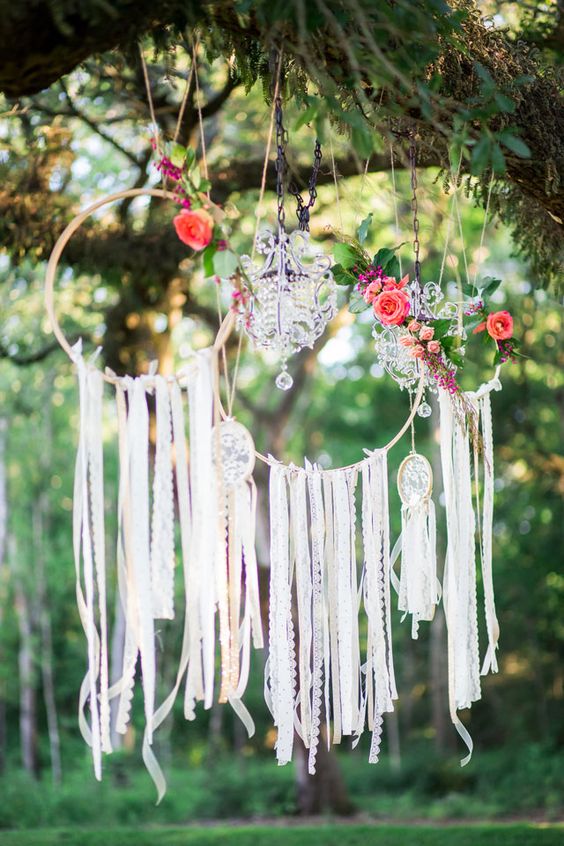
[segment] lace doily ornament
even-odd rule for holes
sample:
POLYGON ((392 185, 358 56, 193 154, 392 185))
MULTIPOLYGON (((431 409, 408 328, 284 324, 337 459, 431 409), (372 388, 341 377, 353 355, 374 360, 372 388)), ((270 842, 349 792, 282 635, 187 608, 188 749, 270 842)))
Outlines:
POLYGON ((252 436, 246 427, 233 419, 227 419, 213 430, 214 462, 217 458, 217 431, 219 431, 219 446, 221 453, 221 461, 223 469, 223 481, 226 488, 232 488, 246 481, 251 477, 255 464, 255 446, 252 436))
POLYGON ((405 506, 411 507, 419 505, 431 496, 433 480, 432 468, 428 460, 423 456, 417 453, 410 453, 402 462, 399 468, 397 480, 398 491, 402 502, 405 506))

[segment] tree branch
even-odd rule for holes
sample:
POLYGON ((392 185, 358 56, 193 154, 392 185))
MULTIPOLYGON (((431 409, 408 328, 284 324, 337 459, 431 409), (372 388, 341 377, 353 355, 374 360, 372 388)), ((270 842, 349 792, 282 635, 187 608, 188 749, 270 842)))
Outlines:
MULTIPOLYGON (((27 366, 44 360, 54 352, 60 349, 59 341, 55 340, 35 352, 24 354, 12 354, 6 346, 0 343, 0 358, 5 359, 18 366, 27 366)), ((68 339, 70 345, 72 346, 80 337, 84 339, 84 333, 79 336, 72 337, 68 339)))

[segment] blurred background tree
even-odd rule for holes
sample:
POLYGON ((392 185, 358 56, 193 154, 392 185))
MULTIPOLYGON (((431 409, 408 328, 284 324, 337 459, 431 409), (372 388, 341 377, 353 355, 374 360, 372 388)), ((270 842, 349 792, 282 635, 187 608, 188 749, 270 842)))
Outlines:
MULTIPOLYGON (((283 48, 283 75, 293 175, 305 185, 315 133, 323 139, 324 156, 312 233, 316 241, 330 240, 330 227, 351 232, 369 210, 374 214, 374 247, 407 242, 401 251, 405 268, 410 266, 409 176, 404 172, 406 133, 415 130, 419 150, 422 259, 425 279, 438 279, 454 184, 448 157, 462 155, 462 179, 457 189, 463 221, 452 228, 445 277, 454 293, 467 272, 504 278, 496 302, 514 312, 528 358, 504 368, 504 393, 493 397, 497 471, 495 575, 502 632, 501 673, 484 681, 484 700, 473 709, 471 729, 479 748, 470 768, 459 772, 446 706, 443 615, 414 644, 398 621, 394 633, 399 666, 400 706, 388 723, 388 756, 378 768, 367 768, 365 747, 340 758, 344 782, 329 759, 313 786, 297 761, 297 793, 290 768, 278 773, 272 761, 273 733, 262 697, 260 657, 256 661, 247 701, 259 728, 249 743, 228 711, 217 707, 188 726, 177 713, 159 733, 159 752, 172 774, 170 794, 153 818, 172 820, 316 810, 323 802, 344 812, 354 804, 377 814, 495 815, 534 809, 553 816, 561 810, 564 579, 556 562, 562 539, 563 458, 559 455, 563 362, 558 357, 560 315, 553 295, 562 266, 562 112, 558 102, 560 7, 551 3, 537 13, 509 3, 391 3, 170 3, 150 4, 46 3, 1 4, 4 63, 0 78, 6 97, 0 128, 0 299, 0 766, 5 772, 0 826, 95 819, 147 819, 148 778, 138 772, 141 712, 109 766, 110 780, 81 799, 88 760, 76 727, 76 699, 84 664, 84 644, 75 605, 70 530, 76 394, 71 368, 51 340, 40 297, 45 261, 58 234, 79 206, 118 189, 156 184, 158 174, 150 163, 147 100, 134 40, 143 35, 158 123, 171 135, 192 58, 187 27, 200 26, 198 53, 202 111, 214 199, 238 204, 235 247, 248 251, 253 235, 267 132, 274 49, 283 48), (480 247, 484 202, 491 187, 490 213, 484 246, 480 247), (395 188, 389 172, 391 142, 396 160, 395 188)), ((68 245, 56 303, 68 335, 103 347, 104 362, 118 372, 143 372, 154 357, 168 373, 196 347, 208 345, 217 327, 216 291, 169 226, 173 210, 158 202, 122 202, 92 219, 68 245)), ((236 405, 242 420, 250 425, 260 449, 300 461, 304 452, 328 465, 355 460, 363 447, 385 442, 406 415, 405 399, 375 365, 368 324, 342 314, 328 334, 294 361, 294 389, 283 396, 272 390, 273 361, 243 351, 236 405)), ((176 622, 162 626, 161 692, 170 688, 180 635, 176 622)), ((112 537, 117 461, 112 421, 107 420, 108 537, 112 537)), ((190 88, 181 140, 199 146, 195 87, 190 88)), ((417 424, 417 446, 436 463, 435 416, 417 424)), ((477 362, 465 371, 466 388, 489 376, 492 363, 475 349, 477 362)), ((262 514, 258 552, 267 577, 266 521, 262 514)), ((112 664, 119 667, 120 615, 117 602, 112 664)), ((394 536, 399 530, 399 504, 393 501, 394 536)), ((266 192, 265 211, 274 214, 273 194, 266 192)), ((395 447, 398 462, 407 447, 395 447)))

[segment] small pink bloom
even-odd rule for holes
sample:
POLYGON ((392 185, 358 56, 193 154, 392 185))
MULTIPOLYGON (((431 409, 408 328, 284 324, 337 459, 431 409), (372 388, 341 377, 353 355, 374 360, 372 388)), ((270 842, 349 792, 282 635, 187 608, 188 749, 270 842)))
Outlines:
POLYGON ((413 346, 416 342, 415 338, 411 337, 413 336, 406 335, 399 338, 399 343, 404 346, 407 347, 413 346))
POLYGON ((212 241, 214 222, 212 216, 208 212, 203 209, 199 209, 192 211, 184 210, 172 219, 179 239, 190 247, 195 250, 202 250, 212 241))
POLYGON ((409 352, 410 355, 415 358, 422 358, 425 352, 425 348, 420 344, 417 344, 411 348, 409 352))
POLYGON ((436 340, 432 340, 428 342, 427 348, 430 353, 438 353, 440 350, 440 343, 436 340))
POLYGON ((372 303, 376 296, 381 292, 382 286, 380 281, 373 281, 368 285, 363 294, 363 297, 367 303, 372 303))
POLYGON ((486 328, 486 322, 484 321, 479 324, 473 329, 473 334, 477 334, 485 330, 486 328))
POLYGON ((409 297, 402 291, 396 289, 391 291, 384 291, 375 298, 373 302, 373 307, 375 315, 380 322, 384 325, 399 325, 403 323, 409 312, 410 304, 409 297))
POLYGON ((409 280, 409 274, 405 274, 398 284, 398 288, 402 289, 408 284, 409 280))
POLYGON ((416 332, 421 328, 421 324, 415 320, 411 320, 407 327, 407 329, 411 332, 416 332))
POLYGON ((508 311, 502 311, 489 314, 487 318, 487 330, 489 335, 496 341, 509 339, 513 333, 513 319, 508 311))
POLYGON ((423 341, 431 341, 434 335, 434 328, 426 326, 422 328, 419 334, 419 338, 423 341))

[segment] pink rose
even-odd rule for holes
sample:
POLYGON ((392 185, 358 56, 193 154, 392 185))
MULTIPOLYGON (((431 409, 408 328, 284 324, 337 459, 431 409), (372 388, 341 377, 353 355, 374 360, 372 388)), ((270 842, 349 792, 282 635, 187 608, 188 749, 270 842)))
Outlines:
POLYGON ((425 352, 425 348, 420 344, 417 344, 411 348, 409 352, 410 355, 415 358, 422 358, 425 352))
POLYGON ((375 315, 383 325, 399 325, 403 323, 409 312, 410 305, 409 298, 402 290, 393 290, 391 291, 384 291, 375 298, 373 302, 373 307, 375 315))
POLYGON ((486 328, 486 322, 484 321, 479 324, 473 329, 473 334, 477 334, 485 330, 486 328))
POLYGON ((203 209, 192 210, 184 210, 172 219, 179 239, 190 247, 195 250, 202 250, 212 241, 214 222, 212 216, 208 212, 203 209))
POLYGON ((403 289, 410 279, 407 273, 398 283, 394 277, 383 277, 384 286, 384 290, 394 290, 403 289))
POLYGON ((502 311, 489 314, 486 321, 488 334, 497 341, 511 338, 513 333, 513 319, 508 311, 502 311))
POLYGON ((437 353, 439 352, 441 347, 439 342, 436 340, 432 340, 428 343, 427 348, 430 353, 437 353))
POLYGON ((419 338, 424 341, 431 341, 434 335, 434 329, 431 327, 422 327, 424 328, 420 331, 419 338))
POLYGON ((381 281, 377 280, 370 283, 365 290, 363 294, 363 297, 367 303, 372 303, 375 298, 380 292, 382 290, 382 286, 381 281))
POLYGON ((411 336, 403 336, 399 338, 399 343, 404 346, 407 347, 413 346, 416 342, 415 338, 411 336))
POLYGON ((421 328, 421 324, 418 322, 414 320, 413 320, 408 324, 407 329, 411 332, 416 332, 421 328))

